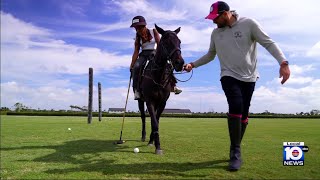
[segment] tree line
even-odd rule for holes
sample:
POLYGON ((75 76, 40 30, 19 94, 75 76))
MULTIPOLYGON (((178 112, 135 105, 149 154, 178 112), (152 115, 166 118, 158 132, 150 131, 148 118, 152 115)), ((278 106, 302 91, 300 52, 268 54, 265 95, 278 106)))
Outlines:
MULTIPOLYGON (((1 107, 1 114, 14 115, 61 115, 65 116, 66 115, 70 115, 87 116, 88 107, 84 106, 70 105, 70 110, 59 110, 49 109, 51 110, 43 109, 34 109, 23 104, 19 102, 16 102, 11 109, 7 107, 1 107)), ((308 117, 306 116, 314 117, 320 117, 320 110, 314 109, 309 112, 298 112, 294 114, 273 113, 266 110, 261 113, 250 113, 251 118, 252 117, 308 117)), ((188 115, 186 114, 168 114, 162 116, 181 117, 225 117, 226 112, 215 112, 212 110, 209 112, 194 112, 188 115)), ((139 112, 133 112, 131 111, 126 113, 127 116, 137 117, 141 116, 139 112)), ((103 111, 102 116, 122 116, 122 114, 113 114, 103 111)), ((96 113, 98 112, 94 112, 94 117, 96 113)))

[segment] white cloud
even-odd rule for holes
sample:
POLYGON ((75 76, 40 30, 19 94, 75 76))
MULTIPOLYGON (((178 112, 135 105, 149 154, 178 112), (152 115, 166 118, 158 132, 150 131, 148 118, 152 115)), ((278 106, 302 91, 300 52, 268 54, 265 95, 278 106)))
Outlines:
POLYGON ((300 66, 296 65, 290 65, 290 69, 292 74, 295 75, 303 75, 305 73, 311 72, 317 69, 311 64, 309 65, 304 65, 300 66))
POLYGON ((314 21, 311 28, 305 28, 310 26, 309 22, 304 19, 310 17, 318 17, 318 7, 320 4, 320 2, 316 0, 308 0, 304 1, 302 6, 301 1, 295 0, 282 0, 275 3, 271 2, 267 0, 261 0, 257 1, 253 0, 249 0, 241 1, 232 0, 228 2, 231 8, 237 10, 241 15, 249 17, 256 19, 261 23, 268 33, 281 34, 286 34, 290 35, 299 33, 300 34, 311 36, 318 32, 316 29, 320 28, 320 23, 314 21))
POLYGON ((223 93, 215 87, 196 87, 198 86, 190 88, 186 87, 182 87, 183 92, 181 94, 177 95, 171 94, 170 99, 169 99, 167 104, 167 108, 178 108, 189 109, 194 112, 207 112, 211 111, 218 112, 226 112, 228 111, 228 107, 226 99, 223 93))
POLYGON ((199 52, 203 51, 205 52, 209 49, 210 39, 213 28, 196 29, 196 27, 190 26, 186 25, 188 26, 182 26, 180 33, 178 35, 182 42, 182 48, 183 52, 187 51, 188 52, 199 52))
POLYGON ((307 52, 307 56, 310 57, 320 58, 320 41, 318 42, 307 52))
MULTIPOLYGON (((64 87, 63 83, 58 84, 54 84, 36 88, 13 82, 1 83, 1 101, 2 106, 11 107, 17 102, 21 102, 27 106, 34 108, 59 109, 68 109, 70 105, 88 106, 88 94, 87 87, 83 86, 79 86, 75 89, 64 87)), ((276 88, 263 86, 257 87, 253 95, 250 112, 263 112, 266 110, 277 113, 285 113, 308 112, 314 109, 320 109, 320 98, 318 95, 320 92, 320 80, 313 80, 309 86, 298 88, 292 88, 279 85, 276 88)), ((206 112, 210 111, 221 112, 228 112, 228 105, 224 93, 216 87, 182 87, 183 91, 180 95, 171 94, 166 107, 169 108, 179 108, 190 109, 194 112, 206 112)), ((103 111, 111 107, 124 107, 126 98, 127 89, 126 85, 115 88, 106 88, 102 84, 102 99, 103 111)), ((130 91, 127 109, 131 111, 138 111, 137 101, 133 100, 132 87, 130 91)), ((94 85, 93 109, 97 110, 98 103, 97 100, 97 87, 94 85)))
POLYGON ((272 88, 272 89, 268 87, 262 86, 256 89, 252 100, 251 111, 254 112, 263 112, 266 110, 270 111, 268 112, 283 113, 309 112, 313 109, 320 109, 320 96, 318 95, 320 92, 320 79, 310 82, 310 86, 306 86, 301 88, 292 88, 279 86, 278 88, 272 88))
POLYGON ((161 8, 161 6, 156 5, 160 3, 159 2, 155 3, 149 3, 148 1, 144 0, 133 0, 131 1, 115 1, 115 3, 120 9, 120 13, 122 14, 131 15, 132 17, 138 15, 143 15, 146 19, 147 23, 152 24, 156 22, 162 21, 177 20, 182 20, 186 18, 185 15, 186 12, 176 10, 176 8, 172 7, 169 9, 161 8))
POLYGON ((313 109, 320 109, 320 96, 317 95, 320 93, 320 79, 315 77, 309 76, 306 74, 313 74, 311 73, 317 69, 312 65, 304 65, 300 66, 296 65, 290 65, 291 75, 288 81, 284 85, 280 85, 281 78, 274 78, 272 81, 268 82, 264 85, 262 85, 256 89, 252 100, 252 108, 251 108, 253 112, 262 112, 268 110, 269 112, 284 113, 309 112, 313 109))
MULTIPOLYGON (((106 70, 111 71, 117 69, 115 68, 127 67, 130 62, 130 55, 120 55, 103 52, 97 48, 81 47, 66 44, 62 45, 54 44, 60 48, 40 46, 41 49, 29 47, 28 48, 10 47, 3 46, 3 52, 1 55, 1 59, 3 59, 1 68, 3 74, 9 73, 8 71, 17 73, 40 72, 45 74, 48 73, 52 74, 55 73, 78 74, 83 74, 87 73, 89 67, 93 67, 96 71, 106 70)), ((28 42, 28 47, 30 44, 28 42)))
MULTIPOLYGON (((289 80, 285 83, 285 84, 289 86, 302 85, 308 85, 312 82, 315 81, 315 78, 307 75, 311 74, 316 68, 312 65, 304 65, 300 66, 296 65, 290 65, 290 72, 291 72, 289 80)), ((275 78, 271 81, 266 83, 266 85, 271 86, 278 86, 280 83, 282 79, 283 78, 275 78)))
MULTIPOLYGON (((121 42, 126 45, 118 47, 130 49, 132 38, 125 38, 134 34, 129 27, 131 18, 136 15, 140 14, 145 16, 151 28, 156 21, 162 27, 172 30, 180 26, 182 27, 179 36, 182 41, 183 56, 193 57, 197 54, 206 52, 209 46, 211 32, 214 27, 212 22, 204 19, 208 12, 212 1, 206 0, 200 0, 196 2, 187 0, 168 1, 164 2, 156 1, 135 0, 133 1, 112 1, 118 6, 113 13, 118 12, 120 21, 105 25, 93 22, 86 24, 91 31, 86 32, 79 28, 79 32, 71 34, 67 32, 59 32, 59 39, 53 30, 39 27, 31 23, 24 22, 8 14, 1 12, 1 78, 6 80, 1 85, 1 105, 10 107, 17 102, 21 102, 27 106, 51 109, 67 109, 71 105, 87 106, 87 86, 73 81, 73 79, 64 76, 64 74, 74 75, 78 78, 87 77, 88 67, 94 67, 94 73, 108 73, 108 83, 103 86, 103 110, 112 107, 124 107, 127 90, 127 80, 123 78, 123 72, 118 69, 127 68, 130 63, 131 55, 121 54, 114 51, 107 52, 97 48, 72 44, 64 40, 63 37, 81 38, 114 42, 121 42), (125 31, 126 36, 110 33, 121 29, 125 31), (117 87, 110 87, 109 83, 116 84, 117 87)), ((302 60, 294 62, 300 65, 290 65, 292 74, 288 82, 284 85, 280 85, 280 79, 276 78, 264 84, 258 83, 252 101, 251 112, 262 112, 266 111, 284 113, 306 112, 315 109, 320 109, 319 104, 320 82, 316 64, 311 64, 310 60, 318 60, 320 50, 319 43, 320 36, 317 31, 320 27, 319 22, 314 21, 311 29, 308 21, 304 18, 311 17, 317 17, 317 7, 318 1, 307 0, 305 8, 301 8, 301 3, 297 1, 286 1, 277 2, 277 6, 265 0, 259 1, 248 0, 244 1, 231 1, 227 3, 236 8, 240 14, 259 20, 268 33, 277 38, 280 46, 289 56, 290 63, 292 58, 298 58, 302 60), (297 9, 301 10, 299 14, 295 13, 297 9)), ((176 96, 172 94, 167 104, 167 108, 188 108, 195 112, 206 111, 227 112, 228 106, 225 96, 220 87, 199 85, 196 83, 209 80, 199 76, 199 79, 194 79, 194 87, 189 87, 188 83, 182 85, 183 93, 176 96)), ((259 50, 259 65, 269 66, 278 64, 268 52, 259 50)), ((128 104, 128 110, 137 110, 137 102, 133 100, 131 89, 128 104)), ((95 86, 94 91, 94 108, 97 109, 96 95, 97 91, 95 86)), ((82 22, 75 22, 76 27, 82 27, 82 22)), ((85 13, 81 9, 78 13, 85 13)))
POLYGON ((26 23, 15 18, 11 15, 10 14, 6 14, 1 11, 1 45, 5 44, 6 43, 12 44, 16 42, 18 42, 20 46, 25 47, 31 40, 31 38, 35 38, 38 36, 45 38, 49 36, 49 31, 45 29, 37 27, 29 23, 26 23))
POLYGON ((28 107, 46 109, 68 109, 69 105, 73 105, 76 101, 78 104, 87 104, 86 99, 84 98, 78 98, 87 96, 86 89, 82 88, 77 90, 73 90, 66 88, 54 86, 44 86, 38 87, 26 86, 25 84, 21 84, 14 82, 10 82, 6 83, 1 83, 1 105, 11 108, 15 103, 20 102, 28 107))
MULTIPOLYGON (((1 106, 12 108, 15 103, 20 102, 28 107, 46 109, 53 109, 57 110, 62 109, 69 109, 69 105, 88 106, 88 87, 84 86, 77 86, 77 88, 71 89, 63 84, 55 83, 39 87, 35 87, 29 86, 25 84, 14 82, 10 82, 6 83, 1 83, 1 106)), ((107 109, 110 107, 123 107, 126 97, 127 87, 123 87, 113 88, 102 88, 102 99, 103 109, 107 109)), ((93 106, 94 110, 98 110, 97 91, 97 86, 94 86, 93 95, 93 106)), ((133 103, 133 97, 131 92, 130 97, 133 103)), ((135 109, 132 105, 130 109, 135 109)))
MULTIPOLYGON (((262 27, 280 46, 285 53, 289 54, 289 58, 296 57, 305 57, 306 53, 310 57, 318 57, 320 51, 318 45, 316 45, 309 51, 308 47, 312 47, 314 45, 314 41, 319 42, 320 38, 318 31, 320 27, 320 21, 312 21, 312 28, 310 28, 310 22, 305 20, 309 17, 318 17, 318 6, 320 6, 320 2, 315 0, 308 0, 303 2, 303 9, 301 6, 301 2, 297 0, 283 0, 279 1, 275 4, 267 0, 255 1, 257 0, 248 0, 242 1, 230 0, 228 3, 232 9, 237 11, 240 16, 250 17, 258 20, 262 27), (299 11, 297 14, 297 8, 299 11), (279 38, 281 35, 282 39, 279 38)), ((179 8, 187 10, 186 14, 187 20, 183 22, 184 25, 182 29, 185 30, 184 26, 191 26, 195 29, 183 32, 188 35, 182 37, 182 43, 187 42, 188 45, 192 39, 192 44, 187 47, 194 47, 194 50, 199 51, 207 51, 209 43, 208 41, 210 37, 204 27, 211 28, 216 27, 211 23, 213 22, 203 19, 209 12, 209 7, 213 2, 209 0, 198 0, 197 2, 186 0, 176 0, 175 3, 179 8), (195 38, 198 41, 193 41, 195 38)))
MULTIPOLYGON (((77 88, 70 89, 64 85, 70 82, 66 80, 64 84, 63 82, 58 83, 54 83, 39 87, 34 87, 15 82, 1 83, 1 106, 12 108, 15 103, 20 102, 28 107, 46 109, 69 109, 69 105, 88 106, 88 87, 78 85, 77 88)), ((196 112, 203 111, 227 112, 227 106, 225 98, 223 94, 215 93, 215 87, 195 87, 193 88, 184 88, 182 95, 175 95, 172 93, 167 103, 167 108, 186 108, 196 112)), ((114 88, 104 88, 104 84, 102 84, 102 110, 112 107, 123 108, 126 100, 127 87, 125 85, 114 88)), ((138 106, 137 101, 133 100, 132 87, 130 89, 127 109, 131 111, 138 111, 138 106)), ((94 110, 98 110, 97 93, 97 87, 94 85, 93 98, 93 106, 94 110)), ((127 84, 129 82, 123 82, 123 84, 127 84)))
POLYGON ((48 30, 41 28, 32 25, 18 20, 9 14, 1 13, 1 71, 2 77, 15 77, 28 76, 29 79, 35 78, 39 78, 48 74, 64 73, 69 74, 86 74, 89 67, 93 67, 97 73, 102 70, 113 71, 119 68, 127 68, 130 63, 131 55, 120 55, 114 52, 106 52, 96 48, 80 46, 69 44, 61 40, 51 38, 52 34, 50 34, 48 30))
POLYGON ((70 15, 82 16, 85 17, 86 15, 86 13, 85 13, 89 4, 90 4, 90 0, 82 0, 80 1, 64 1, 64 3, 61 3, 61 10, 64 16, 66 17, 70 17, 70 15))

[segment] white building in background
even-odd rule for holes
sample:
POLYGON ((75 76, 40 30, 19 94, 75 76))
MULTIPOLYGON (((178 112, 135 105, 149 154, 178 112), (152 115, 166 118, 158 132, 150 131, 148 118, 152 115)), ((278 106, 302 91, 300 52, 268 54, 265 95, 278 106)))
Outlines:
POLYGON ((108 111, 108 113, 120 114, 124 113, 124 108, 109 108, 108 111))
POLYGON ((192 114, 191 110, 189 109, 164 109, 163 114, 192 114))
MULTIPOLYGON (((163 113, 161 114, 192 114, 191 110, 189 109, 164 109, 163 113)), ((147 113, 148 113, 147 109, 146 112, 147 113)))

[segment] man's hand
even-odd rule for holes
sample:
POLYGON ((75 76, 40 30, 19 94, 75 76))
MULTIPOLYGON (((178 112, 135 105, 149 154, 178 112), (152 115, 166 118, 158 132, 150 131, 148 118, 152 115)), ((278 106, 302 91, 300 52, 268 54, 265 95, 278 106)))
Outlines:
POLYGON ((280 74, 279 78, 282 78, 281 84, 283 84, 289 79, 290 75, 290 71, 288 63, 285 63, 285 61, 283 61, 280 66, 279 74, 280 74))
POLYGON ((184 70, 188 72, 190 72, 193 68, 195 66, 191 63, 184 65, 184 70))

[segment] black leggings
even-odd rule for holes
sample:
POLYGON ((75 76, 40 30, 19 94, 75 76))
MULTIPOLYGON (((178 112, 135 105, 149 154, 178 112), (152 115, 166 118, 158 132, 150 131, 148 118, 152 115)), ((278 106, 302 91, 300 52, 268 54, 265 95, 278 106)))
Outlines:
POLYGON ((246 121, 247 122, 249 111, 250 104, 251 100, 254 90, 255 86, 255 82, 244 82, 228 76, 223 76, 225 77, 222 77, 220 81, 221 81, 222 87, 227 98, 228 103, 229 107, 229 113, 230 115, 234 115, 238 117, 242 116, 241 117, 242 122, 246 121))
POLYGON ((134 91, 138 90, 139 92, 139 83, 140 73, 142 66, 148 59, 153 58, 151 57, 155 55, 155 50, 143 50, 139 55, 139 56, 134 65, 132 74, 133 76, 133 89, 134 91))

